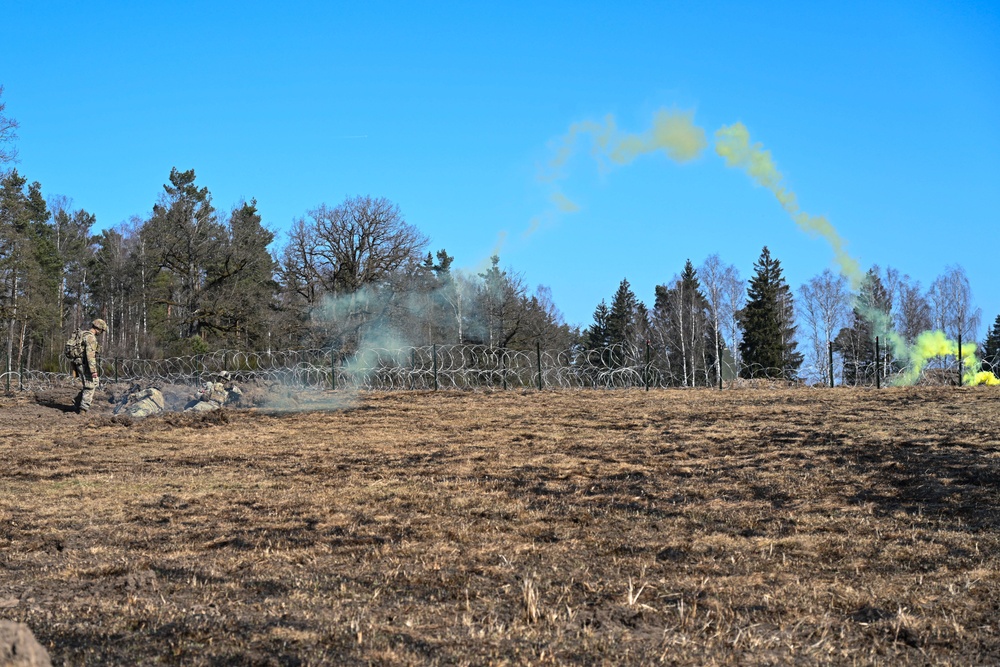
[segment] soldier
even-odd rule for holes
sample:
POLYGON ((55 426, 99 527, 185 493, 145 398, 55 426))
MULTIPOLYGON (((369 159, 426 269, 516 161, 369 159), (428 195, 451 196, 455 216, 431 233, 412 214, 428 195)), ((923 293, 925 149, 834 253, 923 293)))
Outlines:
POLYGON ((217 410, 226 404, 238 403, 242 395, 242 391, 234 383, 230 382, 228 388, 225 383, 229 378, 228 372, 222 371, 215 376, 215 381, 207 381, 200 391, 196 393, 185 407, 184 412, 205 412, 217 410))
POLYGON ((132 397, 133 403, 127 408, 127 414, 134 419, 139 419, 162 412, 165 407, 165 402, 162 394, 157 388, 148 388, 132 397))
POLYGON ((95 392, 99 385, 99 378, 97 360, 97 355, 100 349, 96 336, 107 331, 107 323, 102 319, 95 319, 89 329, 79 332, 82 344, 79 356, 72 359, 73 369, 76 375, 82 382, 82 388, 75 400, 76 413, 84 414, 90 409, 95 392))

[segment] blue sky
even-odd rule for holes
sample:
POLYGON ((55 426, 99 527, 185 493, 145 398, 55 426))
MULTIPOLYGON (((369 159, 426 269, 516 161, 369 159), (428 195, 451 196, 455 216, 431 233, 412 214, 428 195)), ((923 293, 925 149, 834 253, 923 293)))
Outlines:
POLYGON ((194 170, 220 210, 255 197, 266 224, 280 234, 311 209, 357 195, 385 196, 399 205, 405 217, 468 269, 476 269, 494 251, 531 286, 547 285, 568 322, 587 326, 599 300, 610 299, 622 278, 628 278, 639 298, 652 305, 654 285, 670 280, 689 258, 697 265, 714 252, 748 278, 764 244, 783 264, 792 289, 833 264, 829 246, 799 231, 773 196, 709 150, 693 162, 678 164, 658 154, 602 170, 588 156, 585 144, 567 164, 559 186, 582 210, 559 214, 539 176, 572 124, 613 115, 620 129, 642 133, 660 108, 691 112, 710 139, 717 128, 739 121, 769 150, 804 211, 827 216, 862 266, 889 265, 928 284, 950 264, 965 267, 986 326, 1000 313, 1000 282, 997 278, 1000 172, 1000 4, 967 2, 793 3, 590 3, 316 2, 90 3, 12 1, 5 8, 0 74, 8 114, 19 121, 19 172, 96 215, 101 229, 150 212, 172 167, 194 170))

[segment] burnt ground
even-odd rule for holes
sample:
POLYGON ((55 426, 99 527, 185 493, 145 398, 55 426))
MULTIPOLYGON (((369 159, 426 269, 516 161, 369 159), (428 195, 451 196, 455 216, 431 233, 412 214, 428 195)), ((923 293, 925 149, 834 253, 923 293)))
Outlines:
POLYGON ((733 664, 1000 664, 1000 391, 981 388, 829 389, 650 391, 440 392, 302 395, 283 398, 282 410, 229 410, 197 416, 172 413, 137 422, 111 416, 107 401, 85 418, 66 411, 74 391, 0 398, 0 618, 27 623, 57 664, 313 665, 326 664, 733 664))

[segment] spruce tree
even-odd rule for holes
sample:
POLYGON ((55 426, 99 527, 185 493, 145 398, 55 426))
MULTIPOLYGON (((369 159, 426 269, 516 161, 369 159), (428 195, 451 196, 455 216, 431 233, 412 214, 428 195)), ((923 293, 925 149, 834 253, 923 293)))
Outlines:
MULTIPOLYGON (((610 364, 614 367, 623 367, 629 359, 633 359, 638 344, 639 330, 639 318, 640 304, 631 288, 627 279, 623 279, 615 295, 608 315, 607 324, 608 339, 611 346, 610 364)), ((645 313, 644 305, 641 310, 645 313)))
POLYGON ((755 275, 751 278, 747 292, 747 303, 741 314, 743 337, 740 347, 743 364, 741 374, 745 377, 766 377, 795 379, 803 357, 796 349, 793 299, 789 288, 783 277, 779 260, 772 258, 769 249, 765 246, 758 261, 754 265, 755 275))
POLYGON ((842 356, 844 384, 857 385, 875 381, 873 374, 876 368, 875 341, 878 336, 881 344, 881 369, 883 373, 888 370, 885 363, 889 352, 887 335, 891 330, 891 300, 876 268, 872 268, 866 275, 855 301, 852 324, 839 332, 834 342, 835 348, 842 356))
POLYGON ((709 369, 715 365, 716 347, 713 336, 708 301, 702 291, 697 272, 689 259, 681 275, 674 278, 673 286, 657 285, 653 317, 663 349, 664 362, 672 383, 684 386, 692 386, 709 383, 709 369))
POLYGON ((607 328, 609 344, 614 345, 621 344, 626 345, 634 342, 638 301, 631 289, 627 279, 623 279, 613 299, 607 320, 607 328))
POLYGON ((989 370, 996 374, 1000 371, 1000 315, 998 315, 990 330, 988 331, 987 336, 982 345, 981 354, 985 370, 989 370))
POLYGON ((606 301, 602 300, 595 310, 594 315, 594 321, 585 333, 585 344, 587 348, 592 350, 604 347, 608 345, 607 321, 609 310, 607 306, 606 301))

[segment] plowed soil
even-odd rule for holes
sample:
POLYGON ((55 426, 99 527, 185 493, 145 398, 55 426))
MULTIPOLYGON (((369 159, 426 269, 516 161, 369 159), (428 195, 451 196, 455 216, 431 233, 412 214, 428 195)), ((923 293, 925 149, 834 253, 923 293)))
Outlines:
POLYGON ((445 392, 304 396, 289 401, 284 412, 229 410, 197 416, 170 413, 135 422, 111 416, 107 402, 85 418, 68 411, 72 391, 0 398, 0 618, 27 623, 58 665, 660 664, 715 665, 858 664, 1000 665, 1000 393, 994 388, 837 389, 642 391, 445 392))

